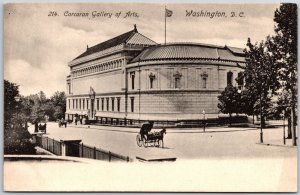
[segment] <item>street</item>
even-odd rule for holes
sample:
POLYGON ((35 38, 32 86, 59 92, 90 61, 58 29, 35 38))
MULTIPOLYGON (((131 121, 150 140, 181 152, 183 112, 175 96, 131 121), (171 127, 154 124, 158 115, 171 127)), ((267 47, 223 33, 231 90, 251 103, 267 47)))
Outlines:
MULTIPOLYGON (((107 150, 130 157, 134 159, 138 156, 141 157, 175 157, 179 160, 211 158, 221 159, 240 158, 272 158, 276 157, 281 158, 292 157, 296 157, 297 151, 297 147, 291 147, 291 140, 287 140, 287 143, 284 147, 282 139, 282 127, 276 128, 264 129, 264 144, 259 144, 259 129, 251 128, 239 128, 217 127, 207 128, 204 134, 202 128, 184 129, 168 128, 164 138, 164 148, 150 147, 138 147, 136 141, 136 136, 139 129, 137 128, 102 126, 86 125, 77 125, 72 124, 65 128, 59 128, 57 123, 48 123, 46 136, 57 140, 74 139, 79 139, 86 145, 107 150)), ((30 131, 33 130, 31 125, 30 131)))
MULTIPOLYGON (((33 190, 40 191, 138 191, 192 192, 194 191, 211 192, 297 192, 297 147, 291 147, 291 140, 287 140, 287 146, 282 146, 282 128, 264 129, 264 144, 259 144, 259 130, 248 128, 207 128, 204 134, 201 129, 168 129, 165 138, 165 149, 152 147, 146 148, 137 146, 135 138, 138 128, 129 128, 94 126, 78 126, 70 125, 66 128, 58 128, 57 123, 48 123, 48 128, 47 136, 57 139, 82 139, 84 144, 98 147, 135 158, 136 156, 156 158, 154 157, 171 156, 177 158, 176 162, 150 163, 141 163, 137 160, 133 163, 110 163, 98 160, 90 160, 94 163, 83 163, 63 162, 57 163, 16 161, 4 163, 4 175, 5 181, 15 181, 4 183, 5 189, 19 191, 33 190)), ((30 131, 34 131, 31 125, 30 131)))

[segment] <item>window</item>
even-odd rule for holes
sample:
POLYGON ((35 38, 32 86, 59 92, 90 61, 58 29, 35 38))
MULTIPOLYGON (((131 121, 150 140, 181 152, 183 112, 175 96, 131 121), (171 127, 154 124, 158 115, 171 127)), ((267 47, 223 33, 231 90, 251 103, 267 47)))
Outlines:
POLYGON ((87 109, 89 109, 89 100, 87 99, 86 101, 87 105, 87 109))
POLYGON ((155 75, 151 72, 149 76, 150 84, 150 89, 153 89, 153 82, 155 78, 155 75))
POLYGON ((242 90, 244 85, 244 77, 243 72, 239 72, 238 75, 237 79, 238 87, 239 90, 242 90))
POLYGON ((98 111, 100 107, 99 103, 99 99, 97 97, 97 109, 98 111))
POLYGON ((101 98, 101 110, 104 111, 104 98, 101 98))
POLYGON ((79 109, 81 109, 81 99, 79 99, 79 109))
POLYGON ((129 98, 131 99, 131 112, 134 112, 134 97, 129 98))
POLYGON ((109 98, 106 98, 106 106, 107 106, 106 110, 109 111, 109 98))
POLYGON ((174 87, 176 88, 180 88, 180 79, 182 75, 177 71, 176 72, 174 75, 175 80, 175 84, 174 87))
POLYGON ((75 99, 73 99, 73 103, 72 107, 74 110, 75 103, 75 99))
POLYGON ((204 72, 200 75, 202 79, 202 88, 207 88, 207 82, 208 74, 205 72, 204 72))
POLYGON ((68 103, 68 108, 70 109, 71 108, 70 105, 71 103, 69 98, 68 103))
POLYGON ((227 73, 227 85, 230 86, 228 85, 232 86, 233 73, 230 71, 227 73))
POLYGON ((180 78, 175 78, 175 88, 179 88, 180 82, 180 78))
POLYGON ((132 86, 132 91, 135 87, 135 73, 133 72, 130 74, 131 78, 131 86, 132 84, 131 88, 132 86))
POLYGON ((112 104, 112 111, 114 111, 114 97, 111 98, 112 104))
POLYGON ((85 107, 85 99, 83 99, 83 104, 82 102, 83 108, 84 111, 85 107))
POLYGON ((120 112, 120 97, 118 97, 117 100, 117 111, 120 112))
POLYGON ((71 85, 72 84, 68 83, 68 89, 70 95, 71 93, 71 85))

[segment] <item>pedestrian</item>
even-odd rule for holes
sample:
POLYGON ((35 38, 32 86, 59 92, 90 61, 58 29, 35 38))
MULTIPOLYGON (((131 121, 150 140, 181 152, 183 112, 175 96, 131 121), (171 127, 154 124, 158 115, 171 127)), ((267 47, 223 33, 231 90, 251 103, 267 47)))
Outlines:
POLYGON ((38 123, 39 122, 35 121, 35 128, 34 132, 36 132, 37 134, 38 130, 38 123))
POLYGON ((79 117, 77 113, 75 115, 75 125, 77 125, 78 120, 78 116, 79 117))

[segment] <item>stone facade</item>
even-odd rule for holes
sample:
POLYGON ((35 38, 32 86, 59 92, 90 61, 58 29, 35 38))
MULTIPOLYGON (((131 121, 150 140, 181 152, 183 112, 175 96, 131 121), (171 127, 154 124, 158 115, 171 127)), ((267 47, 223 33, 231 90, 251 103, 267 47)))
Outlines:
POLYGON ((204 110, 207 117, 214 118, 218 116, 218 101, 217 97, 224 88, 230 83, 234 86, 243 85, 237 83, 235 79, 242 70, 241 67, 244 63, 243 53, 226 46, 224 47, 199 44, 184 43, 159 45, 138 33, 135 27, 134 30, 119 36, 106 42, 100 44, 93 47, 69 63, 71 75, 67 77, 67 106, 66 117, 72 119, 75 114, 82 116, 87 116, 91 119, 103 120, 107 121, 112 119, 117 120, 121 119, 142 120, 189 120, 201 119, 204 110), (118 40, 124 36, 125 41, 119 43, 118 40), (131 37, 136 37, 133 41, 131 37))

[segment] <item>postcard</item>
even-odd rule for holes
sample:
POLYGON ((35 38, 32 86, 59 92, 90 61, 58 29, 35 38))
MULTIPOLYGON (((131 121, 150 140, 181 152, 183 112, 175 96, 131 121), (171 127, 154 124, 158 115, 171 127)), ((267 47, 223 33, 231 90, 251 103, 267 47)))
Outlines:
POLYGON ((254 4, 148 3, 6 3, 4 9, 4 190, 10 192, 233 192, 297 192, 297 5, 289 3, 267 4, 254 4))

